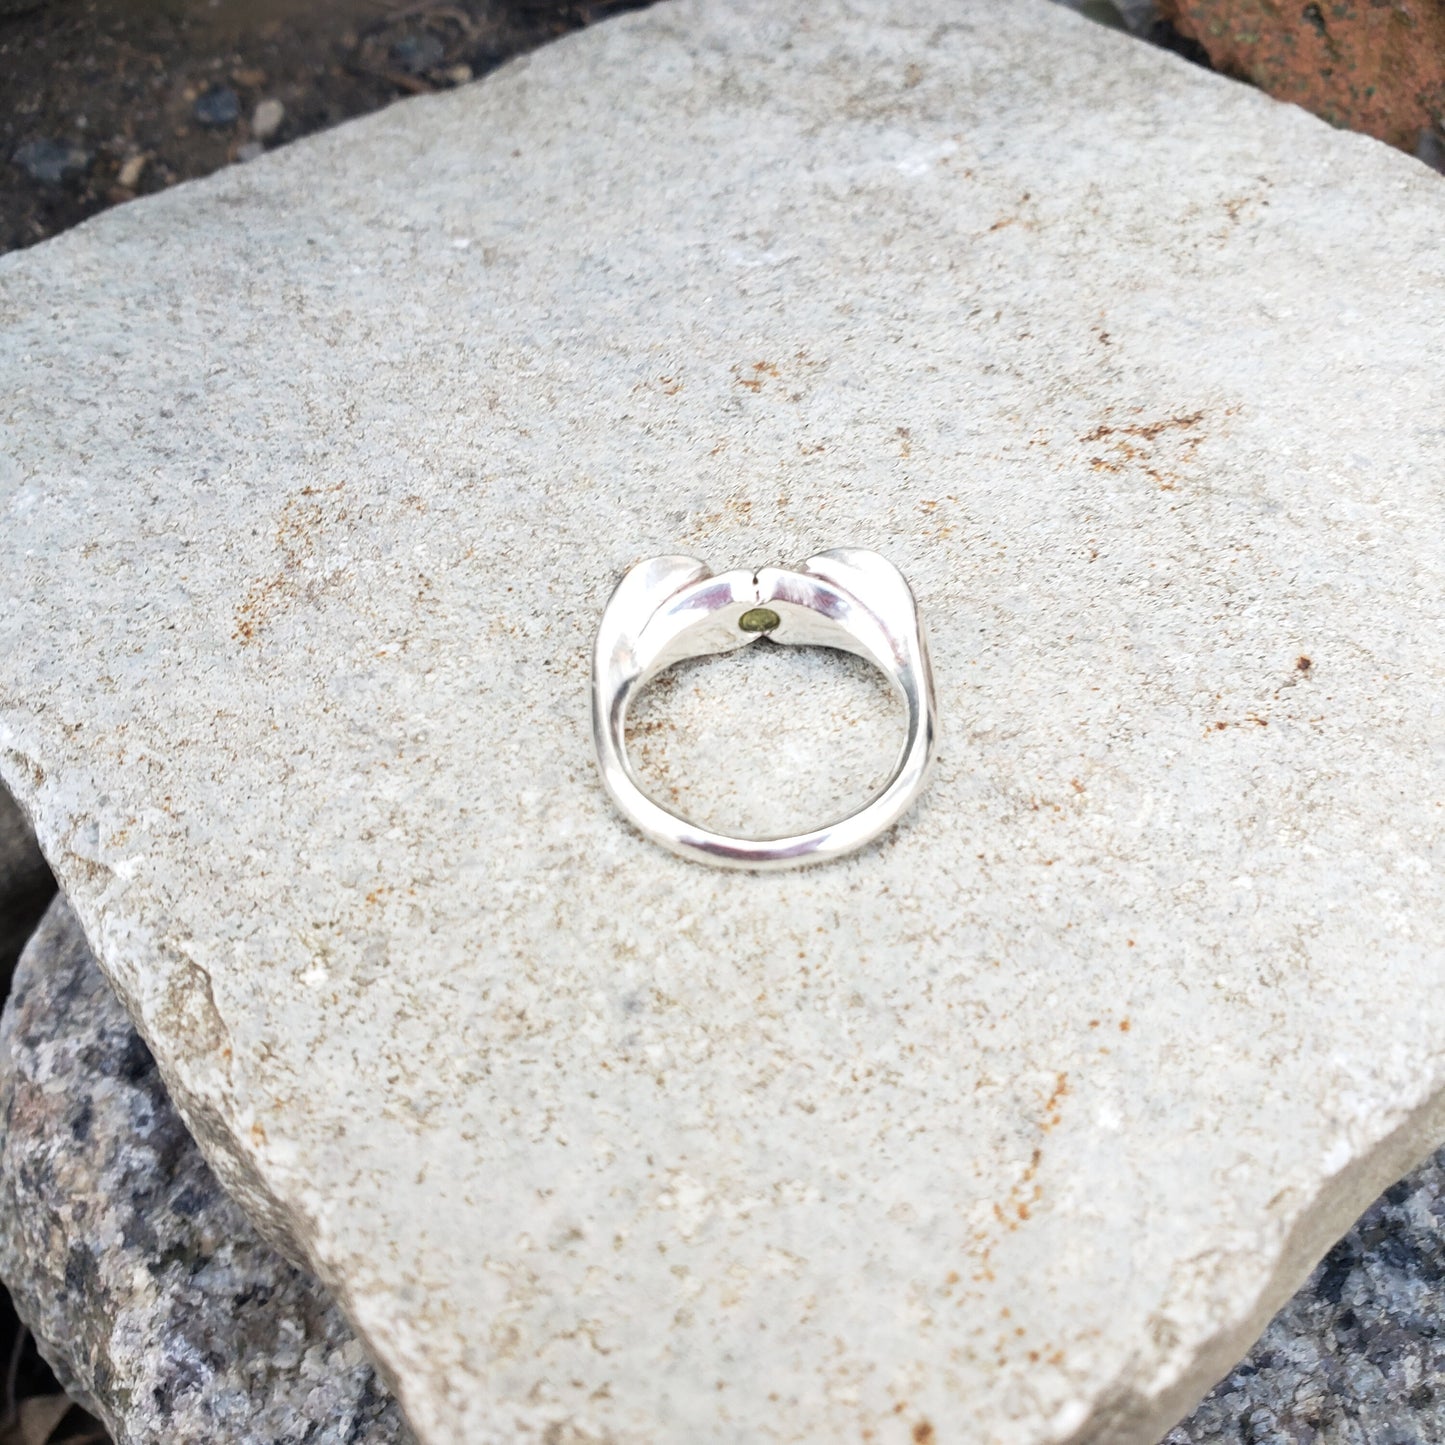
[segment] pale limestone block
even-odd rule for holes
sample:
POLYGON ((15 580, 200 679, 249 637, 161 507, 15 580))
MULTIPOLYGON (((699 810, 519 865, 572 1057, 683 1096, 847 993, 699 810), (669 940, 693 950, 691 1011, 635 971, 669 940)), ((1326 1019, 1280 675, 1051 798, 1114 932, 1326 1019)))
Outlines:
MULTIPOLYGON (((1440 377, 1445 331, 1445 191, 1420 164, 1045 4, 678 0, 564 41, 464 91, 405 104, 206 181, 136 203, 0 265, 0 762, 210 1161, 260 1224, 332 1287, 425 1442, 1150 1442, 1222 1373, 1373 1194, 1440 1139, 1442 1086, 1440 377), (619 569, 650 552, 694 551, 725 567, 845 544, 878 548, 904 568, 930 621, 945 740, 932 791, 895 835, 845 863, 766 881, 710 872, 658 853, 613 816, 593 772, 586 697, 591 629, 619 569)), ((678 682, 651 715, 654 777, 699 811, 767 826, 813 816, 887 760, 886 700, 861 671, 753 650, 678 682)))

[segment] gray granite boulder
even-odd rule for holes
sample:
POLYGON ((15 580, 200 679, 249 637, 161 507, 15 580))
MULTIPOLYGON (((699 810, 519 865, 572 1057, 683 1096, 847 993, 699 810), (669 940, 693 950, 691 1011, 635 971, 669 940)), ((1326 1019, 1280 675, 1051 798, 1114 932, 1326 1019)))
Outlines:
POLYGON ((310 1277, 286 1264, 258 1235, 209 1170, 166 1093, 149 1052, 98 969, 70 907, 57 898, 23 955, 0 1031, 0 1272, 66 1390, 106 1421, 119 1445, 397 1445, 411 1438, 336 1306, 310 1277))

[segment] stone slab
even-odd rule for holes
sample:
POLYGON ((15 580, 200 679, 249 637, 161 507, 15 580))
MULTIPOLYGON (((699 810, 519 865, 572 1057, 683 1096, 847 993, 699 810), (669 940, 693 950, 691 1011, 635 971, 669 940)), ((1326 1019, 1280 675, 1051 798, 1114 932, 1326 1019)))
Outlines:
POLYGON ((260 1239, 206 1165, 164 1089, 152 1058, 102 975, 66 902, 57 898, 22 957, 0 1036, 0 1271, 47 1358, 70 1393, 102 1419, 120 1445, 405 1445, 411 1438, 340 1312, 316 1282, 281 1259, 260 1239))
MULTIPOLYGON (((1223 1371, 1361 1208, 1443 1134, 1440 966, 1441 431, 1432 359, 1445 341, 1445 193, 1420 165, 1044 4, 676 2, 569 39, 457 95, 408 103, 240 170, 118 211, 0 266, 0 759, 70 897, 212 1164, 262 1227, 331 1287, 424 1441, 1152 1441, 1223 1371), (592 771, 586 700, 590 630, 618 570, 648 553, 696 549, 722 566, 870 545, 902 564, 930 617, 947 744, 931 794, 895 836, 845 864, 763 883, 660 857, 613 818, 592 771)), ((655 784, 704 814, 778 826, 828 806, 888 756, 884 699, 865 675, 822 659, 756 655, 685 674, 644 722, 655 784)))
MULTIPOLYGON (((398 1416, 326 1292, 262 1243, 202 1161, 137 1034, 96 964, 66 903, 60 901, 27 951, 15 1001, 0 1028, 0 1263, 45 1351, 76 1393, 107 1419, 120 1445, 165 1440, 170 1445, 272 1445, 299 1440, 318 1445, 399 1445, 406 1437, 398 1416)), ((1445 1151, 1439 1153, 1374 1204, 1278 1315, 1249 1353, 1163 1445, 1416 1445, 1445 1438, 1445 1398, 1434 1384, 1445 1371, 1445 1151)))

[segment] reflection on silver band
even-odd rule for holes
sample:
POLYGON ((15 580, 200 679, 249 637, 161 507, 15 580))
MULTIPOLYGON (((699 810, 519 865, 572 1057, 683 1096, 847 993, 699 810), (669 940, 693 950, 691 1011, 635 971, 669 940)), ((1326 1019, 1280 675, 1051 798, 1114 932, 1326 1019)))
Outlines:
POLYGON ((606 607, 596 641, 592 698, 594 735, 602 778, 617 807, 643 834, 682 856, 719 866, 757 870, 793 867, 830 860, 865 845, 899 820, 923 788, 936 745, 936 705, 924 631, 913 594, 899 570, 874 551, 841 547, 810 558, 794 571, 771 567, 712 575, 706 564, 690 556, 663 556, 640 562, 626 573, 606 607), (874 798, 847 818, 797 835, 768 839, 730 837, 690 823, 645 794, 630 766, 624 742, 628 708, 646 683, 676 662, 744 647, 764 636, 783 645, 819 645, 848 651, 874 664, 889 680, 907 710, 907 735, 891 778, 874 798))

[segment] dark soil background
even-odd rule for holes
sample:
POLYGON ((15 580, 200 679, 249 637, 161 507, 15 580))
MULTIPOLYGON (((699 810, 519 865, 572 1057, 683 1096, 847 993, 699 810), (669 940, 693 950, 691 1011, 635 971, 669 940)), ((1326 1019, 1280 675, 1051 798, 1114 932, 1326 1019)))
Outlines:
POLYGON ((0 253, 48 238, 109 206, 197 177, 411 94, 448 88, 486 73, 510 57, 611 13, 641 7, 641 0, 557 3, 553 0, 419 0, 41 0, 0 1, 0 253))

